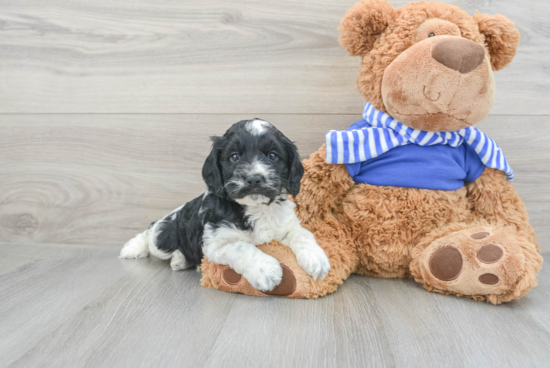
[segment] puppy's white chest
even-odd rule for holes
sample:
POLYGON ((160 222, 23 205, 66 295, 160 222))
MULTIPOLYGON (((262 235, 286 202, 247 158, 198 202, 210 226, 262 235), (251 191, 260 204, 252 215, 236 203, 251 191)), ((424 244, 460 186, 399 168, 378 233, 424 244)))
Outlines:
POLYGON ((260 244, 272 242, 271 241, 278 238, 277 233, 270 225, 269 223, 261 221, 263 222, 256 223, 254 230, 254 240, 256 244, 260 244))
POLYGON ((287 200, 282 202, 276 202, 269 205, 264 205, 256 207, 247 208, 246 212, 253 225, 253 232, 254 242, 256 245, 270 242, 273 240, 282 240, 288 233, 293 223, 297 221, 294 211, 295 204, 287 200))

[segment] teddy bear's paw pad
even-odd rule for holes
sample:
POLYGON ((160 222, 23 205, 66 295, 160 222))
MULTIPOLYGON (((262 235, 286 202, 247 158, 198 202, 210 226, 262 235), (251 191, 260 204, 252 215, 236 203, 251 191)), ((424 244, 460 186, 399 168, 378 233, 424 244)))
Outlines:
MULTIPOLYGON (((287 296, 293 294, 296 289, 297 283, 296 278, 291 270, 286 265, 280 264, 283 271, 282 279, 280 284, 270 291, 262 292, 263 294, 275 296, 287 296)), ((232 286, 238 286, 245 279, 239 274, 229 267, 226 267, 222 273, 222 278, 225 283, 232 286)))
POLYGON ((477 258, 483 263, 490 264, 498 262, 503 257, 504 253, 503 249, 499 246, 494 244, 490 244, 482 247, 477 254, 477 258))
POLYGON ((499 276, 497 276, 493 274, 487 273, 485 274, 484 274, 479 277, 479 281, 484 284, 490 285, 494 285, 498 283, 500 281, 498 277, 499 276))
POLYGON ((480 231, 482 232, 477 232, 470 235, 471 238, 474 239, 478 240, 483 239, 490 235, 490 233, 485 231, 480 231))
POLYGON ((431 257, 429 264, 431 273, 439 280, 448 281, 456 279, 462 271, 463 260, 460 252, 455 247, 447 246, 436 250, 431 257))
POLYGON ((222 276, 224 282, 230 285, 237 285, 240 281, 242 277, 242 275, 235 272, 232 268, 228 267, 223 271, 222 276))
POLYGON ((420 261, 423 276, 426 283, 438 289, 465 295, 477 295, 500 294, 507 292, 518 280, 524 272, 525 258, 517 239, 512 235, 502 230, 485 229, 481 231, 468 229, 450 234, 433 242, 422 254, 420 261))
POLYGON ((268 295, 285 296, 291 295, 296 290, 296 286, 297 282, 295 277, 292 271, 285 265, 281 265, 283 271, 283 275, 281 283, 272 290, 263 293, 268 295))

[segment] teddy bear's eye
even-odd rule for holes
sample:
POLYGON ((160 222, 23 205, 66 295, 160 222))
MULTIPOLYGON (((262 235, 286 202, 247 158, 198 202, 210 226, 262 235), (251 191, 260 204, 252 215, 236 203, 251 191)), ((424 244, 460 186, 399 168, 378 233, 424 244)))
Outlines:
POLYGON ((427 36, 430 37, 434 37, 435 35, 435 33, 431 33, 427 36))

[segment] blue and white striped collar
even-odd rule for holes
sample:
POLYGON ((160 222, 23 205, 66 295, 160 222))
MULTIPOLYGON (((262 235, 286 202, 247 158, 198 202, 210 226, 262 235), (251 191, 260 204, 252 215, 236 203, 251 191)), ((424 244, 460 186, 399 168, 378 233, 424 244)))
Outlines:
POLYGON ((505 172, 509 180, 513 180, 514 174, 498 144, 478 129, 470 127, 453 132, 432 132, 413 129, 404 125, 385 113, 377 110, 367 101, 364 106, 363 117, 366 123, 364 128, 340 131, 332 130, 326 134, 326 163, 347 164, 367 161, 380 155, 396 147, 411 144, 416 144, 421 146, 446 145, 457 147, 465 143, 474 148, 483 163, 488 167, 497 169, 505 172))
POLYGON ((394 119, 385 113, 375 109, 373 105, 366 101, 362 116, 370 127, 390 129, 396 132, 407 141, 423 146, 440 145, 448 145, 452 147, 457 147, 463 143, 463 138, 456 132, 438 132, 424 131, 408 127, 394 119))

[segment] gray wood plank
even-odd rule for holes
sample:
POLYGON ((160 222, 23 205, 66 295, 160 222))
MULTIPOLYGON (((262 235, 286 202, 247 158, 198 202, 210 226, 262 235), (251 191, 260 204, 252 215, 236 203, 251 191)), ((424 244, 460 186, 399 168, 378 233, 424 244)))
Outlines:
POLYGON ((43 258, 48 255, 60 252, 67 247, 66 245, 60 244, 48 244, 40 243, 42 244, 22 243, 0 243, 0 275, 10 272, 39 258, 43 258))
MULTIPOLYGON (((268 1, 262 0, 154 1, 150 0, 114 2, 107 0, 69 2, 60 0, 3 0, 0 10, 0 81, 0 112, 37 113, 85 112, 136 113, 315 113, 332 114, 361 113, 362 99, 354 86, 360 59, 350 57, 338 45, 336 28, 347 10, 357 0, 268 1)), ((533 0, 516 1, 448 0, 471 14, 477 9, 491 14, 502 13, 515 21, 522 35, 522 42, 515 60, 509 68, 497 73, 497 96, 493 114, 550 114, 548 84, 550 80, 546 58, 549 51, 550 30, 547 25, 550 3, 533 0)), ((395 7, 403 6, 408 0, 392 1, 395 7)))
POLYGON ((39 341, 42 335, 54 330, 69 317, 85 306, 88 301, 122 275, 130 271, 137 265, 128 263, 121 266, 113 251, 106 252, 100 247, 74 246, 76 247, 66 247, 60 252, 51 254, 34 260, 10 272, 0 276, 0 294, 2 298, 0 305, 0 341, 2 364, 7 365, 19 358, 22 354, 39 341))
POLYGON ((192 270, 181 272, 173 272, 166 262, 153 259, 135 260, 117 260, 117 248, 112 247, 105 255, 113 265, 113 269, 127 268, 127 272, 115 282, 105 285, 100 294, 91 298, 55 329, 42 334, 31 343, 25 345, 29 350, 12 363, 9 367, 58 367, 62 366, 81 367, 97 367, 118 366, 122 367, 181 366, 202 366, 201 362, 208 358, 209 349, 216 342, 219 331, 223 326, 233 301, 233 295, 200 288, 200 274, 192 270))
MULTIPOLYGON (((550 313, 548 313, 548 302, 550 299, 550 270, 547 265, 548 261, 547 261, 544 268, 540 271, 538 279, 539 285, 535 288, 533 293, 531 293, 529 298, 520 299, 517 304, 523 308, 522 313, 527 312, 550 334, 550 313)), ((546 253, 545 259, 549 258, 550 254, 546 253)))
MULTIPOLYGON (((0 115, 0 186, 4 189, 0 194, 0 240, 34 241, 52 243, 80 243, 97 244, 99 239, 111 244, 118 243, 160 216, 203 192, 205 188, 201 178, 201 167, 210 148, 209 136, 223 133, 234 122, 252 116, 200 115, 187 116, 169 115, 61 115, 52 116, 24 115, 0 115)), ((289 116, 266 116, 292 139, 298 142, 301 151, 307 154, 318 148, 325 132, 336 121, 348 121, 348 116, 289 116)))
MULTIPOLYGON (((537 366, 550 361, 550 333, 541 323, 542 321, 531 314, 516 301, 498 306, 428 292, 412 280, 368 279, 361 278, 360 281, 369 285, 373 296, 378 304, 384 306, 381 310, 380 317, 388 333, 388 338, 393 351, 399 352, 396 356, 397 366, 429 367, 456 366, 510 367, 515 366, 537 366)), ((527 302, 541 290, 535 289, 523 299, 527 302)))
MULTIPOLYGON (((179 367, 183 366, 270 367, 332 367, 337 366, 454 367, 473 366, 496 367, 544 366, 550 359, 550 326, 546 307, 550 285, 550 273, 544 270, 540 275, 540 285, 522 300, 498 306, 427 292, 412 280, 380 279, 354 275, 344 283, 336 293, 317 300, 289 300, 282 298, 259 298, 227 293, 199 287, 199 274, 194 271, 172 272, 166 262, 153 259, 121 260, 116 258, 119 247, 56 245, 62 249, 61 255, 44 255, 0 277, 0 367, 179 367)), ((17 248, 3 248, 2 255, 6 260, 17 254, 17 248)))
MULTIPOLYGON (((203 192, 205 188, 201 178, 201 168, 210 146, 209 136, 223 133, 231 124, 250 115, 136 115, 20 115, 0 115, 0 200, 0 241, 91 244, 120 244, 161 216, 203 192)), ((550 152, 545 139, 550 133, 548 117, 492 116, 479 126, 500 144, 516 172, 515 186, 527 205, 533 223, 541 240, 549 237, 548 210, 550 203, 550 152)), ((360 117, 352 115, 265 115, 261 117, 272 122, 298 144, 304 158, 323 144, 325 132, 331 129, 344 129, 360 117)))
POLYGON ((225 325, 218 338, 219 342, 212 351, 206 365, 208 367, 228 366, 233 367, 252 367, 257 365, 258 352, 262 351, 262 361, 269 367, 295 366, 300 367, 356 367, 395 366, 395 353, 389 344, 385 326, 381 322, 378 309, 381 307, 352 276, 341 288, 337 294, 316 300, 301 300, 291 301, 280 298, 276 300, 239 298, 235 302, 225 325), (254 318, 254 330, 243 334, 243 326, 248 325, 250 318, 259 314, 267 318, 254 318))

